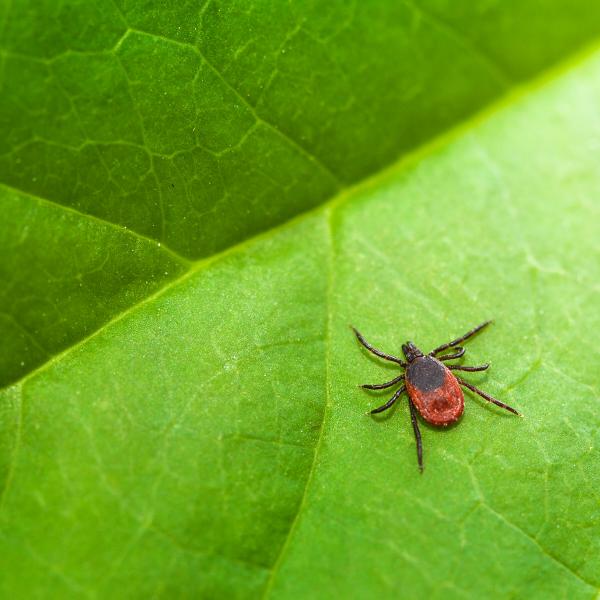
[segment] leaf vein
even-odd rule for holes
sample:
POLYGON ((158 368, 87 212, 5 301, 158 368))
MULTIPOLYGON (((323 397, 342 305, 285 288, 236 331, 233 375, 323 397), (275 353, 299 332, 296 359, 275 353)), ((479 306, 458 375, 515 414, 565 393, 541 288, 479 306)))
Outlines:
POLYGON ((194 50, 206 65, 218 78, 248 109, 257 121, 263 124, 284 140, 306 158, 329 176, 335 184, 338 190, 343 187, 342 183, 339 178, 321 159, 298 142, 276 124, 267 120, 257 112, 257 109, 227 80, 223 74, 206 56, 198 46, 177 40, 161 35, 130 27, 129 32, 143 35, 194 50))
POLYGON ((332 227, 332 220, 333 208, 328 208, 324 214, 326 221, 328 255, 327 262, 327 287, 325 304, 327 316, 326 325, 325 348, 325 404, 317 440, 310 469, 306 481, 301 499, 293 521, 284 540, 277 557, 270 570, 270 574, 266 584, 262 598, 267 598, 271 593, 278 573, 282 565, 298 526, 305 507, 309 491, 312 485, 325 432, 325 426, 331 406, 330 387, 330 357, 332 322, 332 305, 334 262, 334 247, 332 227))
POLYGON ((596 591, 600 591, 593 582, 586 579, 566 563, 559 558, 555 556, 549 551, 541 545, 539 541, 519 526, 509 520, 503 515, 497 511, 484 501, 481 501, 481 506, 500 520, 512 529, 516 531, 529 540, 546 556, 566 570, 583 583, 594 588, 596 591))
POLYGON ((512 84, 512 78, 506 73, 505 69, 494 60, 462 32, 455 27, 438 16, 428 12, 420 5, 418 5, 411 0, 405 0, 406 4, 432 26, 443 32, 464 48, 471 52, 472 55, 478 58, 486 65, 488 69, 501 85, 505 88, 509 88, 512 84))
POLYGON ((15 439, 9 462, 7 473, 2 487, 0 490, 0 515, 2 512, 7 495, 13 480, 18 455, 21 445, 23 425, 23 389, 20 384, 15 387, 18 396, 17 419, 15 439))
MULTIPOLYGON (((72 207, 61 204, 53 200, 39 196, 10 184, 0 182, 0 189, 4 188, 6 191, 19 194, 35 202, 49 206, 53 208, 99 224, 103 227, 107 227, 124 235, 128 235, 155 246, 159 243, 156 239, 151 238, 134 230, 102 218, 98 216, 82 212, 72 207)), ((170 248, 160 241, 160 249, 185 266, 190 266, 194 263, 170 248)))

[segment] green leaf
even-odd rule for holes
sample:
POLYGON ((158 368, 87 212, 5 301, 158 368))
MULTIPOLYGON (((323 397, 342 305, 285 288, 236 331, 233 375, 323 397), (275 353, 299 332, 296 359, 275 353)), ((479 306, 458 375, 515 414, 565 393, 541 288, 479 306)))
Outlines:
POLYGON ((529 85, 477 118, 466 117, 598 33, 597 7, 547 2, 542 16, 533 2, 491 7, 466 2, 444 11, 444 4, 321 4, 191 5, 161 10, 141 3, 22 3, 0 6, 1 72, 0 121, 8 133, 0 143, 1 337, 0 372, 7 386, 0 394, 0 595, 8 597, 535 597, 596 598, 600 584, 600 483, 597 346, 600 119, 600 53, 529 85), (394 354, 408 338, 427 350, 491 316, 496 323, 469 343, 465 365, 492 361, 490 371, 465 377, 525 413, 521 420, 468 394, 461 423, 444 431, 422 425, 426 469, 419 475, 406 400, 377 419, 362 414, 388 397, 358 390, 355 384, 389 380, 397 371, 364 353, 347 326, 354 323, 377 346, 394 354), (428 139, 433 143, 395 162, 428 139))
POLYGON ((185 2, 169 8, 142 1, 104 0, 0 2, 0 185, 0 200, 4 205, 0 244, 7 254, 0 267, 0 364, 0 386, 14 382, 172 280, 193 260, 213 255, 322 203, 461 121, 494 99, 593 38, 599 30, 597 5, 586 0, 578 0, 567 7, 559 0, 547 0, 542 15, 536 0, 521 2, 515 7, 456 2, 451 12, 436 3, 385 2, 374 8, 363 3, 307 2, 297 6, 276 2, 185 2), (47 214, 47 228, 30 227, 21 235, 23 215, 36 210, 44 200, 47 214), (65 206, 82 214, 78 224, 74 220, 49 243, 50 222, 65 219, 65 206), (63 266, 70 245, 89 246, 59 274, 47 265, 63 266), (133 258, 121 244, 127 248, 142 245, 144 256, 133 258), (103 228, 83 215, 106 221, 115 228, 103 228), (96 229, 94 244, 82 230, 96 229))

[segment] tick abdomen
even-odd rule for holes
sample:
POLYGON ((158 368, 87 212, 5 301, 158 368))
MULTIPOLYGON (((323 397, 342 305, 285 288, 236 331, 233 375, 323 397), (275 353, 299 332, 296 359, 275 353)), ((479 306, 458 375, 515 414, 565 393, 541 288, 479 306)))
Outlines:
POLYGON ((464 397, 458 382, 451 372, 438 360, 429 356, 423 356, 412 361, 406 371, 406 385, 407 391, 414 405, 425 420, 434 425, 448 425, 456 420, 461 416, 464 409, 464 397))

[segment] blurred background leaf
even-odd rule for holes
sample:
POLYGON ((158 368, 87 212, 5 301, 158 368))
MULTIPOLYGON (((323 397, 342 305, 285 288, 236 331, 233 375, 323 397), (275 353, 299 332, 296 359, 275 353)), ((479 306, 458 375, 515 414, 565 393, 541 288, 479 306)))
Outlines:
POLYGON ((600 583, 597 332, 600 59, 592 51, 565 62, 599 34, 600 9, 592 2, 451 3, 183 3, 172 9, 145 2, 46 2, 0 3, 0 193, 0 380, 6 387, 0 394, 0 592, 3 596, 382 597, 596 597, 600 583), (526 414, 523 422, 469 398, 462 424, 447 431, 424 430, 426 473, 419 477, 405 402, 377 422, 362 414, 379 400, 356 390, 355 383, 386 378, 390 368, 365 358, 346 327, 351 321, 391 353, 409 338, 427 349, 490 317, 497 323, 470 345, 472 364, 492 359, 492 371, 473 380, 526 414))

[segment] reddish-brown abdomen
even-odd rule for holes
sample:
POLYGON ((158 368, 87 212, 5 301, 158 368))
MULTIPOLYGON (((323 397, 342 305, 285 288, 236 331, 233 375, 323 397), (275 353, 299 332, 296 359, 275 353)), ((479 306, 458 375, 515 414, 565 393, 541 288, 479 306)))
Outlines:
POLYGON ((430 356, 424 356, 415 359, 407 368, 406 377, 406 388, 411 400, 423 418, 431 424, 439 426, 446 426, 458 420, 464 411, 464 396, 456 378, 441 362, 430 356))

